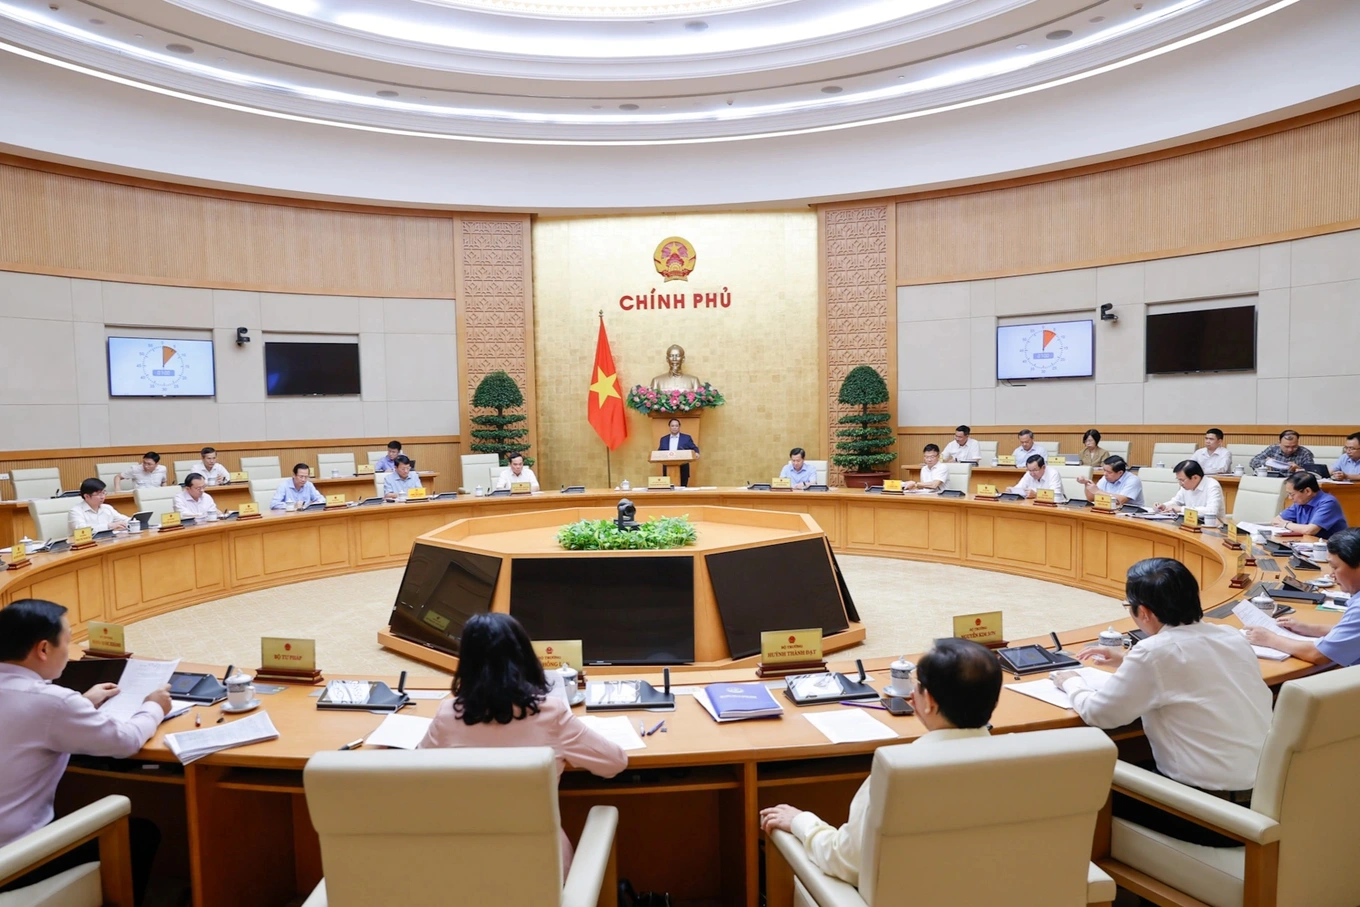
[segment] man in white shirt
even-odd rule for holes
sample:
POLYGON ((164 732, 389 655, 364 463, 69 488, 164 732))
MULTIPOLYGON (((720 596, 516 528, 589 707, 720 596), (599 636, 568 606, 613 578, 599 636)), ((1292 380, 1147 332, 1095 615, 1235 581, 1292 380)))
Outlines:
POLYGON ((174 509, 183 517, 197 519, 218 511, 212 497, 205 489, 205 481, 203 476, 195 472, 188 475, 181 490, 175 497, 173 503, 174 509))
MULTIPOLYGON (((990 651, 975 642, 953 638, 938 639, 917 666, 913 693, 908 697, 927 733, 910 745, 947 745, 950 740, 989 736, 988 725, 1003 683, 998 660, 990 651)), ((814 864, 827 874, 858 886, 864 828, 872 796, 869 780, 865 780, 853 798, 847 823, 835 829, 812 813, 784 804, 760 810, 761 829, 767 834, 780 831, 791 833, 802 842, 814 864)))
POLYGON ((148 451, 142 458, 140 465, 135 465, 126 470, 115 477, 115 492, 123 492, 122 485, 124 481, 129 482, 129 490, 144 487, 161 487, 165 485, 167 480, 167 469, 159 463, 160 455, 154 451, 148 451))
MULTIPOLYGON (((49 824, 54 817, 54 795, 72 753, 124 759, 134 756, 153 735, 170 707, 169 686, 151 692, 126 721, 101 711, 100 706, 120 693, 115 683, 98 684, 83 694, 51 683, 63 673, 69 657, 71 633, 65 607, 38 599, 21 599, 0 610, 0 765, 0 846, 7 845, 49 824)), ((99 857, 97 841, 92 841, 8 884, 8 888, 27 886, 99 857)), ((146 836, 135 819, 132 825, 132 860, 139 901, 159 836, 152 825, 146 836)))
POLYGON ((287 510, 289 504, 293 504, 293 509, 302 510, 313 504, 325 502, 325 498, 319 493, 310 479, 310 468, 308 464, 299 463, 294 466, 291 479, 280 482, 271 503, 270 510, 287 510))
POLYGON ((1013 453, 1015 464, 1018 468, 1024 468, 1030 457, 1037 454, 1047 460, 1048 456, 1047 450, 1041 445, 1036 444, 1032 430, 1023 429, 1017 434, 1021 445, 1015 449, 1013 453))
MULTIPOLYGON (((1141 718, 1158 773, 1237 803, 1249 804, 1261 752, 1271 723, 1273 698, 1246 637, 1236 628, 1203 622, 1198 582, 1185 566, 1172 558, 1149 558, 1132 565, 1126 577, 1126 596, 1133 620, 1147 636, 1126 653, 1122 648, 1091 646, 1077 654, 1082 660, 1117 667, 1113 676, 1095 689, 1079 672, 1061 671, 1052 676, 1055 683, 1070 694, 1074 710, 1087 724, 1106 729, 1121 727, 1141 718)), ((1211 846, 1240 846, 1240 842, 1204 830, 1188 822, 1116 795, 1113 814, 1182 839, 1211 846)))
POLYGON ((903 486, 908 489, 925 489, 938 491, 944 488, 948 478, 948 466, 940 462, 940 449, 935 443, 926 444, 923 450, 923 462, 919 482, 908 482, 903 486))
POLYGON ((1097 491, 1109 494, 1117 507, 1130 503, 1139 507, 1145 507, 1143 487, 1138 476, 1128 470, 1128 463, 1119 455, 1113 455, 1105 459, 1102 465, 1103 476, 1097 483, 1084 476, 1078 476, 1077 481, 1084 486, 1085 496, 1088 501, 1094 501, 1094 495, 1097 491))
POLYGON ((1178 463, 1174 468, 1180 488, 1176 494, 1170 501, 1156 505, 1157 512, 1166 512, 1181 513, 1188 507, 1197 511, 1201 517, 1222 517, 1225 509, 1224 499, 1220 483, 1214 478, 1207 477, 1198 461, 1190 459, 1178 463))
POLYGON ((1195 451, 1191 458, 1197 462, 1203 469, 1205 475, 1217 475, 1232 473, 1232 455, 1228 448, 1223 444, 1224 434, 1221 429, 1215 428, 1206 429, 1204 438, 1205 446, 1195 451))
POLYGON ((190 473, 197 473, 203 477, 207 486, 227 485, 230 481, 230 472, 218 462, 217 452, 211 447, 204 447, 201 451, 201 461, 190 468, 190 473))
POLYGON ((105 482, 97 478, 90 478, 83 481, 80 489, 82 501, 68 511, 68 529, 72 531, 76 529, 88 527, 97 532, 113 529, 126 529, 129 518, 119 513, 110 505, 104 503, 107 494, 105 482))
POLYGON ((384 482, 383 491, 385 500, 396 500, 400 498, 404 498, 409 491, 423 487, 419 476, 414 473, 414 462, 404 454, 399 454, 395 460, 395 470, 384 474, 384 482))
POLYGON ((495 485, 495 489, 510 489, 512 484, 518 482, 530 482, 532 492, 539 492, 541 487, 532 469, 524 465, 524 458, 522 454, 516 453, 511 455, 508 467, 502 470, 497 479, 495 485))
POLYGON ((976 462, 980 460, 980 448, 977 441, 970 438, 971 430, 968 425, 959 425, 954 432, 954 439, 945 446, 942 455, 942 459, 945 463, 966 461, 971 462, 976 462))
POLYGON ((1054 499, 1057 504, 1066 501, 1063 489, 1061 477, 1056 467, 1047 465, 1043 455, 1031 454, 1025 464, 1026 474, 1018 484, 1007 489, 1008 493, 1019 494, 1029 499, 1036 498, 1038 489, 1047 489, 1054 492, 1054 499))

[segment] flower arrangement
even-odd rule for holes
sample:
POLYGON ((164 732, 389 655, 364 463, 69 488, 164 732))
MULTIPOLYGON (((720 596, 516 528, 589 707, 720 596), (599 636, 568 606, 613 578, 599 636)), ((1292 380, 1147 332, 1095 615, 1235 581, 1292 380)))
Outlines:
POLYGON ((695 411, 707 407, 715 407, 725 404, 725 397, 707 381, 694 390, 686 391, 679 390, 659 391, 645 385, 636 385, 628 392, 626 400, 627 406, 643 414, 655 412, 666 413, 682 413, 695 411))
POLYGON ((562 527, 557 536, 558 543, 567 550, 649 550, 677 548, 693 544, 697 538, 697 531, 687 517, 665 517, 651 519, 641 524, 636 531, 623 531, 611 520, 582 520, 562 527))

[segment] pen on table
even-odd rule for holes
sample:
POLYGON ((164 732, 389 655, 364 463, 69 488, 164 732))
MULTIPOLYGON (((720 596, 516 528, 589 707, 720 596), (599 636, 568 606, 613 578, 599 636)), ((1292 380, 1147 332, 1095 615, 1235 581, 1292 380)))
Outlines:
POLYGON ((649 736, 654 734, 664 726, 665 722, 664 718, 653 727, 644 734, 644 736, 649 736))
POLYGON ((225 711, 220 711, 218 719, 215 723, 220 724, 224 722, 226 715, 225 711))
POLYGON ((645 724, 641 719, 639 722, 639 728, 638 728, 640 736, 646 736, 647 734, 645 724))
POLYGON ((341 751, 346 751, 356 749, 364 744, 364 739, 362 737, 343 745, 338 749, 341 751))
POLYGON ((195 727, 201 727, 201 714, 196 712, 195 715, 195 727))
POLYGON ((887 710, 885 706, 875 703, 859 701, 841 701, 837 704, 845 706, 855 706, 859 707, 883 710, 887 710))

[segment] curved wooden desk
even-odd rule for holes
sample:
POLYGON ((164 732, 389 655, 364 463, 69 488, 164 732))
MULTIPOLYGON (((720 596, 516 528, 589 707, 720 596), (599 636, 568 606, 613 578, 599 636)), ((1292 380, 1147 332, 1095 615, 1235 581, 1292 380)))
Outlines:
MULTIPOLYGON (((790 705, 783 719, 716 725, 690 697, 680 696, 676 713, 664 716, 623 713, 633 720, 667 718, 668 733, 647 737, 647 749, 632 753, 628 772, 611 782, 570 771, 561 782, 563 824, 574 837, 591 805, 606 802, 620 807, 620 874, 681 899, 703 899, 754 907, 759 896, 757 809, 786 800, 817 811, 830 822, 844 821, 850 797, 868 772, 873 744, 832 746, 790 705)), ((308 688, 292 687, 264 700, 281 738, 220 754, 181 769, 163 745, 162 733, 193 729, 191 715, 168 721, 135 761, 97 765, 77 760, 63 784, 58 808, 67 810, 113 790, 130 793, 138 813, 155 818, 165 832, 167 865, 192 877, 195 905, 281 905, 309 891, 321 874, 319 851, 302 793, 301 770, 312 753, 367 735, 382 719, 374 714, 319 712, 308 688)), ((465 516, 612 504, 619 494, 601 491, 590 494, 477 499, 276 516, 118 540, 86 551, 35 558, 34 566, 0 577, 0 602, 35 594, 66 603, 78 619, 132 620, 250 588, 402 563, 414 537, 465 516)), ((1200 579, 1206 608, 1236 597, 1227 582, 1237 557, 1213 534, 1194 535, 1151 523, 1063 508, 953 499, 886 497, 853 492, 775 494, 728 489, 654 494, 667 507, 686 502, 810 513, 842 552, 943 561, 1038 576, 1118 596, 1127 566, 1145 556, 1179 557, 1200 579)), ((1004 690, 992 722, 1001 733, 1076 725, 1074 713, 1004 690)), ((1293 659, 1262 663, 1263 675, 1273 685, 1316 668, 1293 659)), ((752 677, 748 668, 689 672, 685 684, 752 677)), ((918 721, 874 712, 907 742, 924 732, 918 721)), ((1062 632, 1067 647, 1093 639, 1104 624, 1062 632)), ((447 676, 411 680, 411 688, 447 688, 447 676)), ((407 712, 432 717, 437 703, 424 701, 407 712)), ((1303 619, 1335 623, 1336 614, 1304 611, 1303 619)), ((884 681, 888 658, 867 664, 884 681)), ((639 495, 644 519, 650 497, 639 495)), ((208 724, 218 712, 203 709, 208 724)))

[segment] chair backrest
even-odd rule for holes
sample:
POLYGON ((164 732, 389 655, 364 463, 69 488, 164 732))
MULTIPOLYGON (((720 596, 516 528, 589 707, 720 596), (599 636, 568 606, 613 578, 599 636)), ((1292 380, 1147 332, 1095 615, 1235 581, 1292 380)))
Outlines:
POLYGON ((561 900, 562 876, 557 774, 553 750, 547 747, 318 752, 307 762, 303 779, 309 815, 319 838, 329 907, 366 907, 377 904, 429 907, 453 903, 557 905, 561 900), (457 896, 452 898, 450 885, 457 886, 457 896))
MULTIPOLYGON (((1048 460, 1052 460, 1060 456, 1060 446, 1059 442, 1035 438, 1035 445, 1043 447, 1046 452, 1048 460)), ((1017 440, 1015 447, 1019 447, 1019 441, 1017 440)))
POLYGON ((500 473, 499 456, 495 454, 473 454, 469 455, 461 455, 462 475, 462 487, 472 490, 479 485, 489 490, 492 486, 495 476, 500 473))
POLYGON ((279 485, 285 480, 280 477, 251 479, 249 483, 253 501, 258 505, 261 511, 267 510, 279 485))
POLYGON ((1262 450, 1249 450, 1246 452, 1241 452, 1237 449, 1231 449, 1231 461, 1234 469, 1240 466, 1247 472, 1251 472, 1250 461, 1262 450))
POLYGON ((1287 492, 1283 478, 1260 477, 1252 475, 1245 475, 1240 480, 1232 515, 1237 522, 1268 523, 1283 510, 1287 492))
POLYGON ((267 457, 241 457, 241 471, 245 471, 251 480, 261 479, 278 478, 282 477, 279 456, 269 456, 267 457))
POLYGON ((68 519, 69 510, 80 502, 78 498, 42 498, 29 500, 28 507, 30 517, 36 529, 38 539, 67 538, 70 534, 68 519))
POLYGON ((805 460, 805 463, 816 470, 817 480, 817 484, 827 484, 828 460, 805 460))
POLYGON ((978 440, 979 452, 979 461, 981 465, 990 465, 992 459, 997 458, 998 445, 998 441, 986 441, 978 440))
POLYGON ((61 485, 60 470, 56 467, 16 469, 10 471, 15 490, 15 500, 48 499, 57 493, 61 485))
POLYGON ((1338 445, 1305 445, 1313 453, 1315 462, 1319 464, 1324 464, 1329 467, 1335 463, 1342 455, 1344 448, 1338 445))
POLYGON ((1152 463, 1165 462, 1167 468, 1171 468, 1194 453, 1197 445, 1190 443, 1168 442, 1161 442, 1153 444, 1152 463))
POLYGON ((1085 905, 1091 845, 1096 819, 1108 796, 1116 758, 1116 746, 1102 730, 1084 727, 878 748, 873 761, 870 804, 863 839, 859 892, 868 905, 893 901, 901 892, 910 891, 913 904, 993 904, 1011 901, 1017 891, 1044 892, 1043 904, 1055 907, 1085 905), (987 872, 969 871, 976 854, 987 854, 987 872))
POLYGON ((356 474, 356 461, 353 453, 319 453, 317 460, 317 478, 327 478, 331 477, 332 470, 337 470, 342 477, 350 477, 356 474))
POLYGON ((1282 823, 1276 904, 1339 905, 1360 904, 1360 875, 1355 866, 1355 842, 1360 836, 1360 786, 1342 782, 1360 761, 1360 670, 1346 668, 1291 681, 1282 685, 1259 763, 1251 808, 1282 823))
POLYGON ((1137 474, 1143 486, 1145 504, 1150 507, 1171 500, 1180 489, 1175 472, 1170 468, 1142 467, 1137 474))
POLYGON ((376 464, 378 460, 383 459, 387 454, 386 448, 382 450, 374 451, 367 451, 367 460, 369 465, 376 464))
POLYGON ((1130 441, 1126 440, 1120 440, 1106 439, 1102 438, 1100 446, 1112 456, 1119 456, 1128 462, 1129 458, 1130 441))
POLYGON ((1056 468, 1062 480, 1064 495, 1070 500, 1074 499, 1079 500, 1084 499, 1085 493, 1083 486, 1076 480, 1080 477, 1091 478, 1093 471, 1091 467, 1076 465, 1057 465, 1056 468))
POLYGON ((130 462, 123 462, 121 463, 96 463, 96 476, 112 489, 116 477, 138 464, 130 462))
POLYGON ((173 482, 182 485, 187 476, 198 466, 201 461, 196 459, 183 461, 177 460, 173 462, 174 470, 174 475, 168 478, 167 482, 173 482))
POLYGON ((164 514, 173 510, 173 500, 181 489, 177 484, 159 487, 139 487, 134 490, 134 501, 137 511, 151 511, 154 517, 158 518, 164 514))
POLYGON ((946 463, 948 474, 944 489, 962 491, 966 494, 971 491, 971 475, 972 465, 967 463, 946 463))

